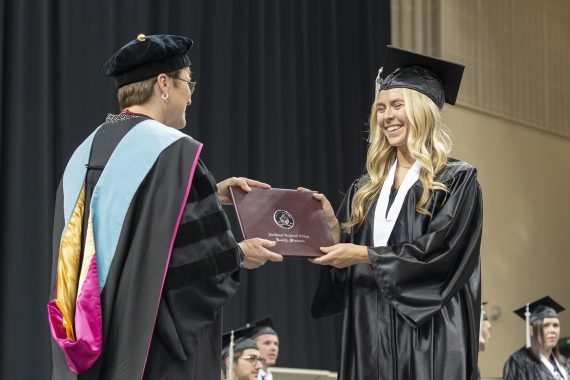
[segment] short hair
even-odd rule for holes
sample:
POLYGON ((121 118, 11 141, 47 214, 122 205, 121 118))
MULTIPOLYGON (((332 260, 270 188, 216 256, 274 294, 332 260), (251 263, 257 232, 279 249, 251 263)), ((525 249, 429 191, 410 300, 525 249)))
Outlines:
MULTIPOLYGON (((117 96, 119 107, 122 110, 135 105, 140 105, 146 103, 151 97, 153 93, 153 87, 157 80, 157 76, 137 82, 127 84, 117 89, 117 96)), ((178 77, 184 68, 167 73, 165 74, 172 77, 178 77)), ((174 80, 175 88, 178 84, 174 80)))

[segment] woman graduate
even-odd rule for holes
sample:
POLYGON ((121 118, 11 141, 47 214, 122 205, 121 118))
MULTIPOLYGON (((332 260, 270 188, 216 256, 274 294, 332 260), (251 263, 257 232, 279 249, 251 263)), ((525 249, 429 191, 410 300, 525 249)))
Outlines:
POLYGON ((313 317, 318 318, 343 312, 341 360, 339 379, 367 380, 372 379, 412 379, 416 380, 475 379, 476 375, 481 305, 480 294, 480 245, 482 225, 482 199, 475 168, 464 162, 449 158, 451 140, 442 119, 441 110, 445 102, 454 105, 463 71, 462 65, 388 46, 382 73, 388 76, 380 83, 371 112, 370 123, 371 132, 366 164, 366 174, 356 180, 348 191, 336 219, 329 203, 323 195, 314 194, 322 203, 337 245, 321 248, 325 255, 312 261, 323 266, 312 306, 313 317))
POLYGON ((520 317, 526 321, 526 345, 511 355, 505 364, 503 376, 505 380, 542 380, 551 379, 568 380, 570 371, 567 361, 561 356, 557 346, 560 336, 560 322, 557 314, 565 309, 562 306, 547 296, 514 311, 520 317))

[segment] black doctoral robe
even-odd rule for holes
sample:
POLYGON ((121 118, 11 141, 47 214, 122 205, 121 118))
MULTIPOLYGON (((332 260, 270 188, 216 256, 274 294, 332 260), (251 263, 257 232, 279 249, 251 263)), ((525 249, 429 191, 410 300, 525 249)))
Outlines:
MULTIPOLYGON (((552 380, 554 377, 543 363, 534 356, 529 349, 523 347, 512 354, 504 365, 503 374, 503 380, 552 380)), ((567 360, 559 363, 566 371, 566 373, 570 375, 570 367, 567 360)))
MULTIPOLYGON (((204 164, 200 160, 195 167, 192 183, 181 218, 177 223, 178 212, 183 201, 194 154, 191 139, 184 138, 175 142, 162 152, 144 179, 128 209, 106 283, 101 293, 101 305, 103 325, 103 348, 99 358, 90 370, 78 376, 71 372, 59 346, 52 339, 53 379, 139 379, 143 377, 147 379, 219 379, 220 373, 222 307, 238 286, 242 254, 231 232, 229 223, 217 197, 216 183, 204 164), (170 260, 166 259, 174 230, 176 234, 170 260)), ((102 172, 118 144, 131 129, 147 118, 112 115, 94 136, 85 183, 87 206, 102 172)), ((54 252, 51 299, 55 291, 59 240, 64 227, 63 212, 63 193, 61 183, 57 195, 54 223, 54 252)))
MULTIPOLYGON (((432 193, 425 208, 431 212, 431 216, 417 213, 415 207, 422 193, 422 186, 419 180, 408 191, 387 246, 373 247, 374 212, 372 208, 365 222, 354 232, 341 237, 342 241, 367 246, 371 264, 358 264, 345 269, 323 267, 312 305, 312 316, 318 318, 343 312, 341 357, 339 380, 409 380, 476 379, 480 310, 480 244, 482 228, 482 197, 474 168, 460 161, 451 160, 436 178, 448 187, 449 193, 438 191, 432 193)), ((363 176, 351 186, 338 213, 340 223, 348 220, 353 196, 357 187, 368 179, 363 176)))

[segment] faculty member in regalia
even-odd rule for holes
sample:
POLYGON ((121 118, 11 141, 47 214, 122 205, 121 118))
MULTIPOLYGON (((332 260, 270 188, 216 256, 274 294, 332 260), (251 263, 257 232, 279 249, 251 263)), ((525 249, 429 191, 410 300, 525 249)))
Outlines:
POLYGON ((325 255, 312 261, 323 266, 312 306, 312 314, 316 319, 343 312, 340 380, 411 380, 476 379, 481 305, 480 292, 480 248, 482 225, 482 198, 475 168, 467 163, 450 157, 451 139, 442 119, 442 108, 446 102, 454 105, 463 71, 462 65, 388 46, 370 118, 370 141, 366 164, 366 173, 352 184, 335 218, 328 201, 320 194, 313 195, 323 203, 336 245, 322 248, 325 255))
POLYGON ((229 202, 228 185, 236 185, 249 192, 250 186, 270 187, 266 184, 242 178, 231 178, 217 184, 200 158, 202 144, 179 131, 186 125, 185 112, 197 84, 193 82, 188 53, 193 41, 185 37, 168 35, 140 36, 120 49, 103 66, 103 73, 114 78, 121 112, 106 119, 74 152, 66 168, 57 193, 54 221, 52 280, 48 313, 52 337, 53 379, 218 379, 221 343, 222 307, 237 288, 240 267, 253 268, 270 261, 281 261, 282 257, 269 250, 275 243, 255 238, 236 243, 221 204, 229 202))

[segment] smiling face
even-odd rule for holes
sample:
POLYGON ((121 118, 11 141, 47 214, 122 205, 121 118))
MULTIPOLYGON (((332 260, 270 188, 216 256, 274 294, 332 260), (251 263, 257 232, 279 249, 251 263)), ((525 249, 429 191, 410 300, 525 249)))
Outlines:
POLYGON ((408 118, 405 109, 404 96, 402 88, 394 88, 380 91, 378 98, 376 112, 376 118, 378 126, 387 138, 390 145, 397 147, 407 147, 408 130, 409 126, 408 118))

